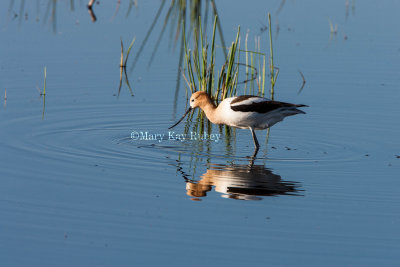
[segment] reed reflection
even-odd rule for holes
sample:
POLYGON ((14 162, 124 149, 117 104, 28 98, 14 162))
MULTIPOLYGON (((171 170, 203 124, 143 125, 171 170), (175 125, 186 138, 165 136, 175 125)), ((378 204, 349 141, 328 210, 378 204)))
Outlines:
POLYGON ((92 22, 96 22, 97 20, 97 18, 93 10, 93 5, 95 2, 95 0, 89 0, 89 2, 87 6, 89 15, 91 19, 92 22))
POLYGON ((222 194, 221 197, 242 200, 261 200, 265 197, 269 196, 288 195, 301 195, 302 190, 298 188, 302 185, 298 182, 290 181, 284 181, 280 175, 275 174, 269 169, 261 165, 254 165, 250 167, 249 165, 222 165, 212 164, 205 174, 204 172, 199 181, 191 180, 184 176, 186 183, 186 194, 195 198, 206 197, 208 192, 212 191, 213 189, 217 192, 222 194))

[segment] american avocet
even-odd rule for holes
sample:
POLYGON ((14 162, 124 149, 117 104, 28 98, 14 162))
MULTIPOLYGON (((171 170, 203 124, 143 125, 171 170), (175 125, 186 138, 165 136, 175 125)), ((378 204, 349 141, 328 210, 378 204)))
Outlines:
POLYGON ((268 128, 281 121, 288 116, 299 114, 305 114, 304 111, 297 109, 299 107, 307 107, 307 105, 299 104, 294 104, 270 100, 262 97, 250 95, 245 95, 227 98, 222 101, 217 107, 208 94, 202 91, 198 91, 193 94, 190 99, 190 107, 185 113, 179 121, 169 128, 170 129, 174 127, 181 122, 186 115, 193 109, 198 107, 203 110, 210 121, 215 124, 222 124, 243 129, 250 129, 253 139, 256 151, 259 149, 259 144, 256 136, 254 130, 260 130, 268 128))

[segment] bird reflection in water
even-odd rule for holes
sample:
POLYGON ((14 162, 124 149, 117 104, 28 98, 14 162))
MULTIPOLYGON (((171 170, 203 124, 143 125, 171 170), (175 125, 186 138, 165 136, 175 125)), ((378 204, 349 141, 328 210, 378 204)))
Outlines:
POLYGON ((186 181, 186 187, 187 195, 194 197, 192 200, 200 200, 199 197, 205 197, 209 191, 211 191, 214 186, 215 191, 221 193, 223 198, 229 198, 241 200, 262 200, 262 197, 284 195, 301 195, 300 183, 291 181, 286 181, 282 180, 280 175, 275 174, 269 169, 261 165, 254 165, 250 167, 247 165, 233 165, 229 166, 213 164, 201 177, 201 180, 195 181, 184 177, 186 181))

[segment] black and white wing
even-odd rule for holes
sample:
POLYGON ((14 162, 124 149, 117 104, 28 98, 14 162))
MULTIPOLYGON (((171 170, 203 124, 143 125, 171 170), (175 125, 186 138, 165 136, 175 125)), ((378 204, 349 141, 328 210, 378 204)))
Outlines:
POLYGON ((276 101, 270 100, 266 98, 256 96, 248 95, 243 95, 235 98, 231 101, 230 106, 233 111, 248 112, 267 113, 281 108, 294 109, 298 107, 307 107, 306 105, 298 104, 294 104, 276 101))

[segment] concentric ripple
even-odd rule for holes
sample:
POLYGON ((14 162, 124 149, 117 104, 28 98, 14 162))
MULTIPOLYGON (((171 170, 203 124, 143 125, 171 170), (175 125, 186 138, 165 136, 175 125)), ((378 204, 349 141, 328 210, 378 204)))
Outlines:
MULTIPOLYGON (((162 163, 166 158, 174 155, 178 157, 183 156, 189 159, 195 157, 211 159, 216 163, 225 163, 232 160, 244 163, 253 153, 253 145, 250 134, 244 130, 236 130, 228 142, 222 132, 219 142, 208 140, 201 141, 189 139, 182 141, 172 139, 167 128, 171 122, 169 105, 154 104, 158 107, 157 114, 149 114, 145 103, 124 103, 119 105, 111 104, 99 106, 88 105, 84 106, 80 105, 78 109, 67 106, 49 109, 44 120, 39 122, 37 114, 24 115, 6 122, 5 127, 16 130, 12 140, 4 142, 3 146, 13 149, 17 149, 40 157, 58 159, 73 163, 79 163, 85 161, 117 167, 132 167, 133 165, 154 167, 162 163)), ((333 117, 331 122, 321 123, 322 117, 312 116, 302 118, 302 122, 318 123, 319 127, 299 125, 294 125, 299 129, 298 133, 292 130, 292 124, 296 124, 296 120, 284 121, 281 126, 272 127, 267 143, 260 140, 266 140, 266 131, 258 131, 261 148, 257 156, 258 160, 299 163, 318 162, 325 164, 335 164, 339 162, 353 162, 358 160, 367 153, 366 147, 374 149, 362 136, 353 137, 350 133, 361 127, 367 129, 367 125, 343 125, 339 126, 334 122, 338 119, 333 117), (358 138, 355 143, 353 138, 358 138)), ((183 126, 178 126, 174 134, 183 132, 183 126)))

